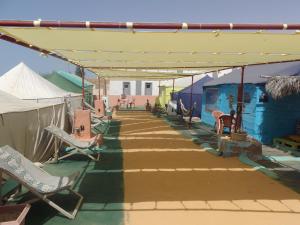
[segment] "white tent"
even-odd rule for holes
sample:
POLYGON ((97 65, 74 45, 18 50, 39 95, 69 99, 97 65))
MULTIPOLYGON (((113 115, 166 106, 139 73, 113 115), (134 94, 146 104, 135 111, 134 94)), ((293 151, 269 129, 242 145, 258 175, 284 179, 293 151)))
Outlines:
POLYGON ((33 101, 38 102, 44 102, 59 103, 63 102, 64 98, 70 96, 78 96, 78 94, 70 93, 63 90, 53 84, 32 70, 26 65, 22 62, 10 70, 0 77, 0 90, 15 96, 20 99, 33 101))
POLYGON ((66 104, 63 103, 52 105, 41 103, 30 102, 23 100, 17 98, 4 92, 0 91, 0 146, 9 145, 16 149, 32 161, 43 161, 48 159, 51 154, 53 154, 53 138, 43 129, 51 124, 55 124, 63 129, 67 121, 65 121, 66 115, 66 104))
POLYGON ((0 90, 0 114, 24 111, 22 112, 33 110, 46 106, 45 104, 41 103, 28 102, 17 98, 14 96, 0 90))

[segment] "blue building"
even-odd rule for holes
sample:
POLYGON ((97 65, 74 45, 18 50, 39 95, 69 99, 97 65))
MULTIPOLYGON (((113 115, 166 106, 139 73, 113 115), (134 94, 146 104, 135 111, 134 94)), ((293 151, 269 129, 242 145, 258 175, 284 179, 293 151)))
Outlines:
MULTIPOLYGON (((292 76, 300 74, 300 62, 293 63, 285 63, 281 64, 265 65, 246 67, 244 79, 244 106, 242 127, 248 134, 264 144, 271 144, 274 138, 294 134, 296 129, 296 123, 300 118, 300 94, 287 96, 278 100, 274 99, 266 93, 265 86, 269 76, 276 76, 281 75, 292 76)), ((202 101, 202 122, 213 126, 215 121, 211 114, 214 109, 228 114, 232 109, 236 111, 238 86, 241 79, 241 69, 235 69, 230 73, 217 79, 215 79, 204 84, 204 91, 202 101)))

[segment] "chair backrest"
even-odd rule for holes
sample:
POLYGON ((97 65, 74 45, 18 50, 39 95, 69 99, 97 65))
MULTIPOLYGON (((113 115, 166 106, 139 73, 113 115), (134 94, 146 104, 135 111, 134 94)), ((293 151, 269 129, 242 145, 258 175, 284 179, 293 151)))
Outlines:
POLYGON ((215 118, 216 122, 218 120, 220 116, 224 115, 224 113, 220 111, 212 111, 212 116, 215 118))
POLYGON ((63 130, 52 124, 44 129, 48 131, 48 132, 52 134, 63 141, 70 145, 72 145, 81 149, 84 149, 89 148, 96 143, 94 142, 80 141, 76 139, 63 130))
POLYGON ((34 164, 20 153, 11 147, 7 145, 0 148, 0 168, 1 170, 20 182, 27 187, 33 189, 38 192, 42 193, 46 193, 53 192, 59 188, 63 185, 66 185, 69 181, 67 177, 63 178, 53 176, 44 171, 34 164))
POLYGON ((226 114, 224 114, 220 116, 219 119, 222 123, 224 128, 225 127, 231 128, 232 124, 233 124, 234 116, 226 114))

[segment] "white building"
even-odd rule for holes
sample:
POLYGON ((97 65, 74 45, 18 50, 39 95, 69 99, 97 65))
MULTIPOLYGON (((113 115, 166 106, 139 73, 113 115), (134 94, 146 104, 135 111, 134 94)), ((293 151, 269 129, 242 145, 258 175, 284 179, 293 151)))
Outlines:
POLYGON ((109 87, 108 94, 112 96, 122 96, 120 95, 124 94, 127 96, 158 96, 159 94, 159 81, 139 81, 141 80, 135 81, 129 81, 131 80, 121 81, 111 80, 109 83, 109 87))

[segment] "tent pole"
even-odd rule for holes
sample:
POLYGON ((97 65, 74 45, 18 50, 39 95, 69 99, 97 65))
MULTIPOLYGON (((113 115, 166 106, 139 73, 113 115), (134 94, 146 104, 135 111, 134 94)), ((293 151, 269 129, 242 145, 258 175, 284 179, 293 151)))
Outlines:
POLYGON ((237 104, 236 115, 235 132, 241 131, 242 120, 242 116, 244 100, 244 76, 245 66, 241 67, 241 81, 239 86, 238 89, 237 104))
POLYGON ((80 72, 81 70, 82 84, 82 108, 84 111, 85 107, 85 103, 84 105, 85 97, 85 87, 84 89, 85 85, 85 79, 84 81, 85 74, 84 69, 82 66, 81 68, 80 72))

